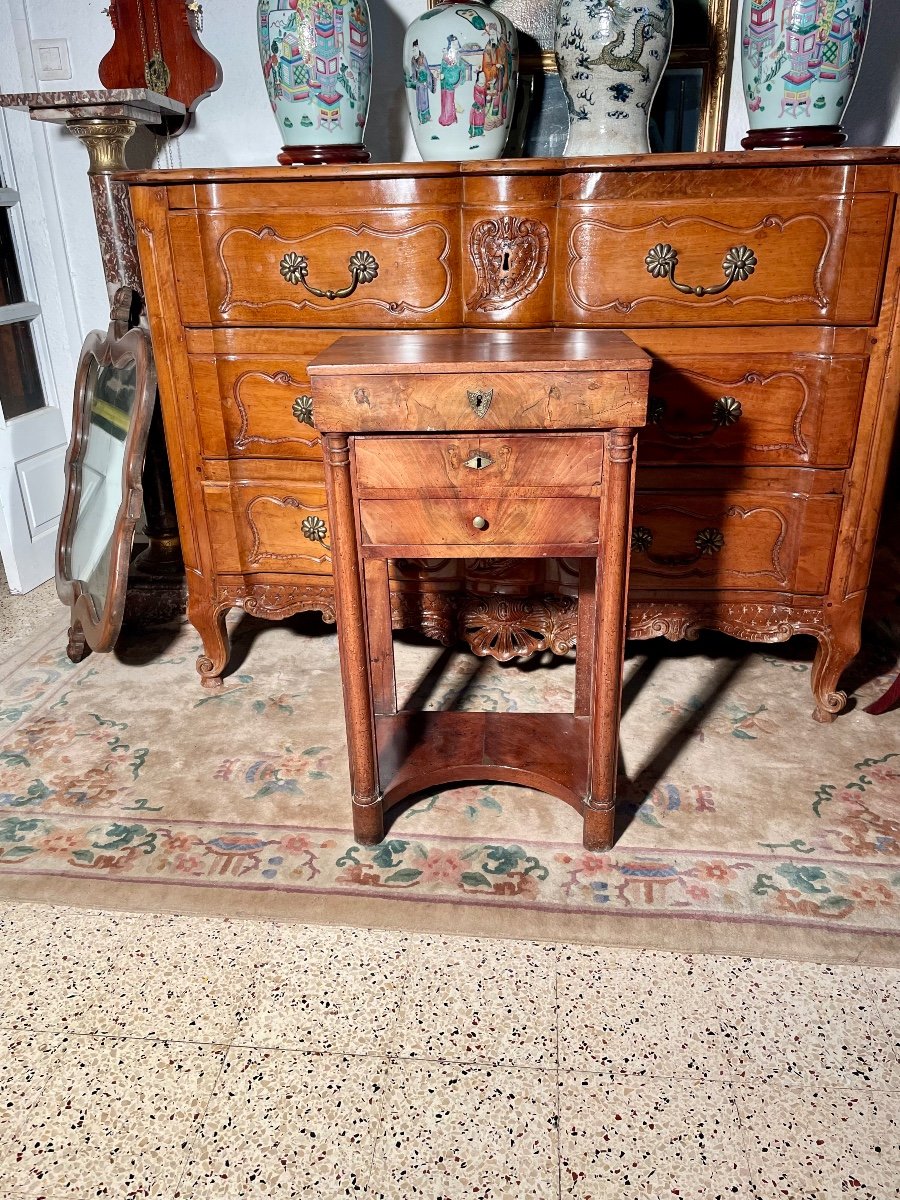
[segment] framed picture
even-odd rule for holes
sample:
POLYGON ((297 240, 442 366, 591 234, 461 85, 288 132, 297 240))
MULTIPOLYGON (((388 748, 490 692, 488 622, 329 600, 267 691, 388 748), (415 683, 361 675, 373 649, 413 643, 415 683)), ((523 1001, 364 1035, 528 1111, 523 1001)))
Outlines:
MULTIPOLYGON (((740 0, 674 0, 674 39, 671 55, 651 111, 650 126, 651 147, 655 152, 710 151, 722 149, 724 145, 735 19, 740 0)), ((520 99, 509 146, 515 152, 528 157, 555 157, 563 153, 568 132, 568 114, 565 96, 557 72, 553 44, 556 3, 552 0, 494 0, 493 5, 513 22, 520 34, 520 99)), ((429 7, 436 7, 442 0, 429 0, 429 7)))

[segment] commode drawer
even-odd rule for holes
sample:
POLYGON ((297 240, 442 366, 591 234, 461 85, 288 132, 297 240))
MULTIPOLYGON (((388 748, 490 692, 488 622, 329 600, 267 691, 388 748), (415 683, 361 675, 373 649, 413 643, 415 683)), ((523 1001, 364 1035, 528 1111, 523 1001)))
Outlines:
POLYGON ((169 220, 171 239, 178 249, 174 263, 183 322, 187 325, 334 326, 344 331, 351 327, 451 326, 463 320, 456 237, 459 218, 457 209, 424 206, 350 211, 337 216, 332 208, 323 211, 292 209, 171 213, 169 220))
POLYGON ((866 376, 867 357, 746 353, 731 355, 703 355, 657 359, 651 372, 647 427, 640 435, 640 462, 645 463, 796 465, 843 467, 850 462, 866 376))
POLYGON ((560 323, 624 326, 778 324, 871 324, 875 321, 894 200, 888 193, 855 196, 833 195, 810 200, 756 195, 724 199, 681 198, 669 193, 664 200, 566 204, 559 212, 559 244, 568 250, 560 265, 555 318, 560 323))
POLYGON ((723 487, 717 492, 694 492, 679 486, 673 471, 671 491, 664 493, 637 490, 632 530, 631 578, 633 587, 756 589, 811 593, 823 592, 826 588, 841 509, 842 496, 829 494, 801 495, 723 487))
POLYGON ((536 547, 557 547, 563 552, 577 554, 579 549, 598 545, 600 507, 597 499, 558 497, 526 499, 513 496, 482 496, 461 498, 444 498, 425 501, 367 499, 359 502, 360 537, 362 546, 394 547, 466 550, 471 558, 491 556, 501 547, 506 555, 515 556, 517 548, 522 550, 522 556, 533 556, 536 547))
POLYGON ((331 548, 324 486, 272 480, 265 483, 203 483, 203 494, 212 543, 215 548, 217 573, 223 573, 277 572, 331 575, 331 548))
POLYGON ((602 436, 589 434, 508 436, 471 433, 453 437, 402 436, 382 437, 374 436, 354 439, 354 459, 359 496, 393 494, 444 495, 462 492, 467 495, 495 493, 500 489, 511 489, 520 495, 558 495, 562 488, 570 495, 598 494, 602 477, 604 452, 602 436))

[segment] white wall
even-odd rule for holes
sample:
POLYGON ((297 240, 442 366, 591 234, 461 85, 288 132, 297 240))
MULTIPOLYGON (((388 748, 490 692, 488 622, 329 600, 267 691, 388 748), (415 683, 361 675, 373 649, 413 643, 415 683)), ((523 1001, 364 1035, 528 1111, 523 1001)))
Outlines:
MULTIPOLYGON (((128 162, 134 167, 149 166, 155 155, 157 166, 203 167, 271 164, 281 143, 269 106, 259 67, 255 28, 256 0, 205 0, 203 42, 222 64, 224 81, 219 91, 199 105, 194 127, 168 146, 154 146, 148 138, 133 142, 128 162)), ((68 265, 83 333, 107 323, 107 301, 94 230, 86 174, 86 152, 62 129, 51 128, 49 138, 57 194, 64 199, 62 220, 68 252, 68 265)), ((425 7, 425 0, 370 0, 375 55, 373 93, 365 141, 376 161, 415 160, 417 156, 409 129, 402 86, 401 46, 405 26, 425 7)), ((874 0, 869 43, 846 125, 852 144, 900 144, 900 5, 896 0, 874 0)), ((65 37, 69 42, 74 78, 64 84, 44 84, 45 88, 98 88, 97 65, 112 42, 112 29, 103 11, 109 0, 0 0, 0 5, 24 7, 30 38, 65 37)), ((738 69, 733 80, 727 135, 727 148, 737 149, 747 128, 738 69)), ((25 39, 19 38, 20 59, 26 56, 25 39)), ((31 74, 31 62, 22 62, 23 74, 31 74)), ((1 76, 0 90, 10 90, 1 76)), ((9 120, 27 118, 10 113, 9 120)))

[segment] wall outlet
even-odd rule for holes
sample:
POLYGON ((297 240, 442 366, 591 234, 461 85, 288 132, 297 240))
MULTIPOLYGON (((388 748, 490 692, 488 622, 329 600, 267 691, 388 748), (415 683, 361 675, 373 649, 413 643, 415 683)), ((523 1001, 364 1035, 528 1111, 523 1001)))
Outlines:
POLYGON ((36 39, 31 42, 36 78, 41 81, 58 80, 67 80, 72 78, 68 41, 64 39, 36 39))

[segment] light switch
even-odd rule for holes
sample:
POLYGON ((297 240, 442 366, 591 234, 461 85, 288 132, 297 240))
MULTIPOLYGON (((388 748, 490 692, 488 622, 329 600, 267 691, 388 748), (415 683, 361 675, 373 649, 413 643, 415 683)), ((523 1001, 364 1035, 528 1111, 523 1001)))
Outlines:
POLYGON ((31 42, 35 70, 37 79, 42 81, 51 80, 64 80, 73 78, 69 55, 68 41, 64 39, 36 39, 31 42))

